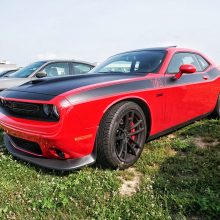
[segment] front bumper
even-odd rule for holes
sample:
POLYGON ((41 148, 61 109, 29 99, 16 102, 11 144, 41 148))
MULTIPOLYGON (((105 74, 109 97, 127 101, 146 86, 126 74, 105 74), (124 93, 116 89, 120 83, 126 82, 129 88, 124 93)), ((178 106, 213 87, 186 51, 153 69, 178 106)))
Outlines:
POLYGON ((7 149, 11 154, 17 158, 31 163, 45 168, 57 170, 62 171, 67 171, 76 169, 80 168, 84 166, 93 164, 96 160, 96 156, 94 152, 86 156, 79 158, 62 160, 60 159, 51 159, 40 157, 36 157, 16 149, 15 143, 13 142, 9 136, 5 133, 4 134, 4 143, 7 149))

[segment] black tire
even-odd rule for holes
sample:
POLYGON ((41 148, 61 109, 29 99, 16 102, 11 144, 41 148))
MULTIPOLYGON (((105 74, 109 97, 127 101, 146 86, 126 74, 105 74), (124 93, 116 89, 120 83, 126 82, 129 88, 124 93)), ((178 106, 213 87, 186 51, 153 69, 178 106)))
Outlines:
POLYGON ((220 95, 219 95, 216 106, 214 112, 214 114, 212 114, 216 117, 220 118, 220 95))
POLYGON ((108 110, 101 121, 98 133, 96 142, 97 146, 97 162, 109 168, 114 168, 125 169, 129 167, 135 163, 140 156, 145 144, 147 133, 147 128, 146 119, 144 114, 140 106, 133 102, 128 101, 122 102, 115 105, 108 110))

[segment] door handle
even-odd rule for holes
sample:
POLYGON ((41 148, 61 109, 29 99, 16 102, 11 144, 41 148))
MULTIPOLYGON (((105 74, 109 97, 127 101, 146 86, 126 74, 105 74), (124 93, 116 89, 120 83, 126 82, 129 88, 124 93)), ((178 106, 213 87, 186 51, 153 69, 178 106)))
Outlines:
POLYGON ((156 94, 156 97, 160 97, 163 96, 163 93, 160 93, 156 94))
POLYGON ((207 76, 203 76, 204 81, 205 80, 208 80, 209 77, 207 76))

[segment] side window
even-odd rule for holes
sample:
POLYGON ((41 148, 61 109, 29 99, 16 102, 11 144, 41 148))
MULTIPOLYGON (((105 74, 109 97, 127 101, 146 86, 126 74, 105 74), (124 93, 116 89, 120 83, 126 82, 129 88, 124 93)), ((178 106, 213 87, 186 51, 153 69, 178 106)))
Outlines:
POLYGON ((89 65, 81 63, 73 63, 73 74, 83 74, 89 72, 93 67, 89 65))
POLYGON ((195 54, 189 53, 175 53, 168 67, 167 73, 178 73, 179 71, 180 66, 184 64, 191 64, 195 66, 197 71, 198 72, 202 71, 201 67, 197 59, 195 54))
POLYGON ((201 56, 197 54, 196 56, 201 67, 201 71, 204 71, 209 65, 209 63, 201 56))
POLYGON ((58 63, 53 63, 49 64, 42 69, 41 71, 46 73, 47 75, 47 77, 51 77, 62 76, 69 75, 69 67, 68 63, 62 62, 56 62, 58 63))

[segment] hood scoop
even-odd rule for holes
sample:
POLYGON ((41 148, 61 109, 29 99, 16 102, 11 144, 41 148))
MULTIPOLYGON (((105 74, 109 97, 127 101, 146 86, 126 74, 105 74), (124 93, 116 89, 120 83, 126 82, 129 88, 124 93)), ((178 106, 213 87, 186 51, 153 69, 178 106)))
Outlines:
POLYGON ((38 80, 33 80, 28 83, 34 84, 37 84, 45 81, 42 79, 36 79, 38 80))

